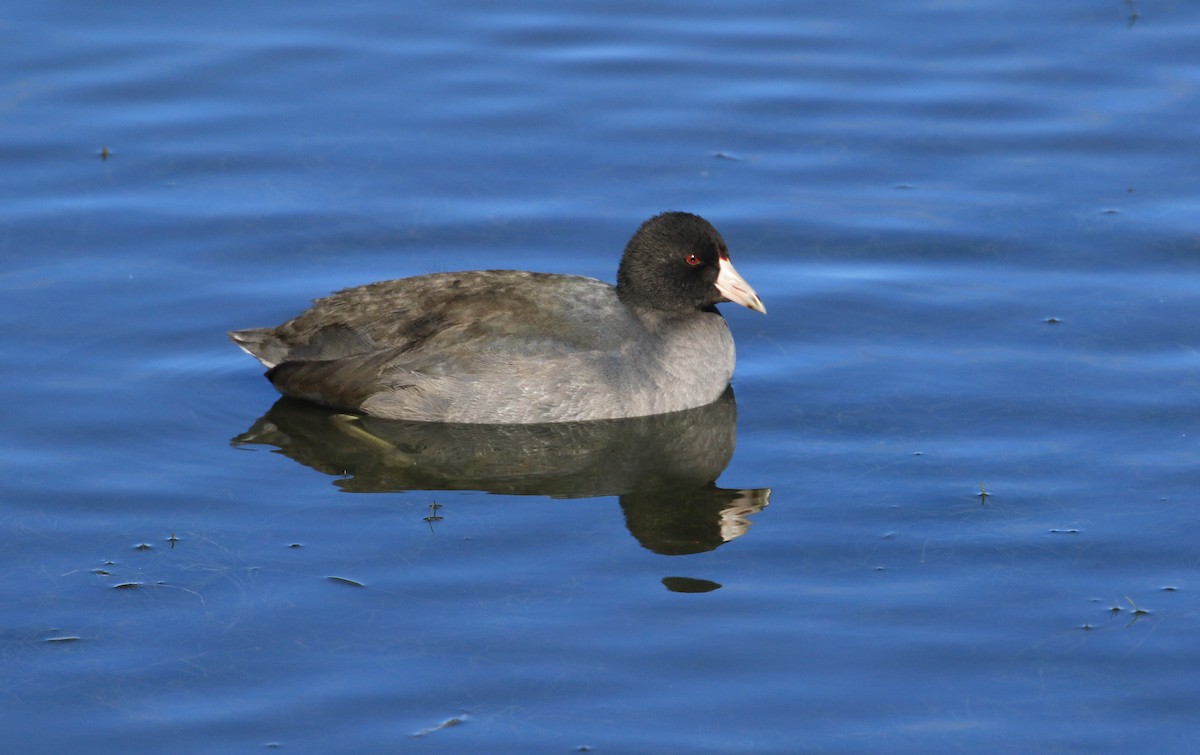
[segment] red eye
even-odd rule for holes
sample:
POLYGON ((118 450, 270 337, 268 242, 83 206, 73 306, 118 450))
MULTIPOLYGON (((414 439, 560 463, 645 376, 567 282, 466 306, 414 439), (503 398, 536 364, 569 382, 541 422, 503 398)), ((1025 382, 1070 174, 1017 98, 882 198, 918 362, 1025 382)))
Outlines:
POLYGON ((698 255, 693 253, 688 255, 685 259, 688 265, 692 266, 696 266, 701 264, 701 260, 698 255))

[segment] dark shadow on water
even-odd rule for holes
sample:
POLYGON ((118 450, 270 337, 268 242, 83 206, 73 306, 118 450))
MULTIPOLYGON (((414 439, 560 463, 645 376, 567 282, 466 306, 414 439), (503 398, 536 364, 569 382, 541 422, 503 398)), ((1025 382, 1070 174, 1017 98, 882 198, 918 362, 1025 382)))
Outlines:
POLYGON ((750 516, 768 505, 770 489, 719 489, 714 482, 731 460, 736 440, 736 404, 731 389, 716 402, 698 409, 633 419, 538 425, 471 425, 398 421, 339 412, 289 399, 281 399, 247 431, 233 440, 233 445, 266 445, 302 464, 337 478, 333 483, 348 492, 364 493, 421 490, 477 490, 506 495, 541 495, 558 498, 618 496, 631 534, 646 548, 657 553, 676 555, 708 551, 747 532, 750 516))
POLYGON ((667 589, 673 592, 682 593, 705 593, 715 591, 722 586, 718 583, 701 579, 686 577, 666 577, 661 580, 667 589))

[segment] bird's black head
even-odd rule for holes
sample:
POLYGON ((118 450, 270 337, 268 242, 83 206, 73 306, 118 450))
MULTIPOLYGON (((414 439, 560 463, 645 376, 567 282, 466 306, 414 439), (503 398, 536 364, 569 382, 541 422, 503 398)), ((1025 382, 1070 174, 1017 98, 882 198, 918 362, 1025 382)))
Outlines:
POLYGON ((730 262, 727 245, 720 234, 708 221, 697 215, 681 212, 664 212, 645 221, 627 244, 617 275, 617 294, 625 304, 676 312, 712 310, 718 302, 732 301, 765 313, 765 309, 754 290, 737 274, 730 262))

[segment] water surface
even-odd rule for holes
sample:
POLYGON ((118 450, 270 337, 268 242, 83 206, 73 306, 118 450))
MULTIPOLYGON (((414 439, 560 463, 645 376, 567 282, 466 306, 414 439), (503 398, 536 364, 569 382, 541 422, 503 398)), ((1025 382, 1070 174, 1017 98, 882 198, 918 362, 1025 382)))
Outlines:
POLYGON ((1200 12, 1190 3, 784 3, 462 3, 172 7, 27 4, 0 13, 0 123, 7 168, 0 177, 0 382, 9 392, 1 436, 8 465, 0 510, 0 656, 5 737, 26 752, 124 752, 161 742, 182 753, 278 748, 301 752, 718 752, 1186 749, 1199 733, 1197 564, 1197 367, 1200 12), (378 279, 458 269, 509 267, 613 278, 620 249, 643 218, 667 208, 701 212, 719 227, 771 315, 725 307, 740 353, 733 398, 687 421, 517 436, 415 435, 284 404, 224 331, 280 322, 331 290, 378 279))

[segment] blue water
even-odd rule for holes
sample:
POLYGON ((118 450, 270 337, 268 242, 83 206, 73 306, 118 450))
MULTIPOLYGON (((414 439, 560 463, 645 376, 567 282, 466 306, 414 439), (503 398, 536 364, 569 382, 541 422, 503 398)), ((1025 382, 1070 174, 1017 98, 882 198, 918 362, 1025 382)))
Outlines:
POLYGON ((1200 183, 1200 7, 1184 2, 735 3, 462 3, 143 4, 23 3, 0 12, 0 384, 5 390, 0 498, 0 723, 12 752, 242 751, 276 747, 291 752, 561 752, 1188 751, 1199 733, 1200 356, 1200 183), (517 437, 423 434, 280 404, 258 366, 225 339, 227 329, 277 324, 331 290, 379 279, 458 269, 521 268, 613 278, 622 244, 645 217, 667 208, 702 213, 723 232, 740 271, 765 299, 769 316, 725 305, 740 352, 732 402, 680 421, 517 437))

